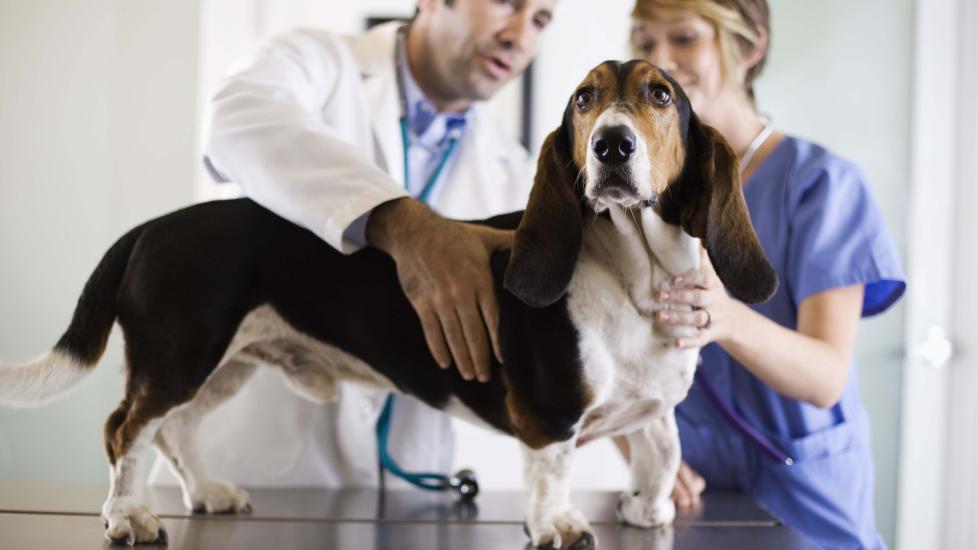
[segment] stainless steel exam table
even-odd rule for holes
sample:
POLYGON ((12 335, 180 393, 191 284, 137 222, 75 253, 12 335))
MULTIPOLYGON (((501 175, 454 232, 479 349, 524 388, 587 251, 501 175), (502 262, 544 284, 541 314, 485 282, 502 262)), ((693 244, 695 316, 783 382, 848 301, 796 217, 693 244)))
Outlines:
MULTIPOLYGON (((162 520, 169 536, 168 549, 290 550, 295 549, 390 549, 403 550, 467 549, 527 549, 528 539, 522 530, 526 496, 519 492, 483 492, 472 504, 457 503, 450 495, 414 491, 267 489, 250 490, 255 513, 244 516, 207 516, 190 514, 183 508, 177 488, 146 488, 146 500, 162 520)), ((596 531, 599 549, 687 550, 746 549, 810 550, 819 547, 798 532, 780 523, 745 495, 719 493, 705 495, 702 507, 695 511, 681 511, 671 529, 641 529, 620 525, 615 516, 617 493, 578 491, 572 496, 596 531)), ((98 513, 107 493, 107 486, 65 483, 0 480, 0 550, 48 550, 109 548, 98 513)), ((163 546, 141 545, 144 550, 163 546)))

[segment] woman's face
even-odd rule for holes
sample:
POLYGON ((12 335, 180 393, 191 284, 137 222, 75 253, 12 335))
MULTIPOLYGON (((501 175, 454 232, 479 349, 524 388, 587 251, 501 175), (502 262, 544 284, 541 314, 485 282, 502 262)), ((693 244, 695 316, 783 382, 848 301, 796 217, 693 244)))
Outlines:
POLYGON ((720 103, 721 96, 736 89, 724 80, 716 31, 710 22, 690 11, 658 8, 651 12, 651 18, 635 19, 630 39, 633 55, 666 70, 678 81, 688 95, 693 107, 701 116, 707 114, 711 106, 720 103))

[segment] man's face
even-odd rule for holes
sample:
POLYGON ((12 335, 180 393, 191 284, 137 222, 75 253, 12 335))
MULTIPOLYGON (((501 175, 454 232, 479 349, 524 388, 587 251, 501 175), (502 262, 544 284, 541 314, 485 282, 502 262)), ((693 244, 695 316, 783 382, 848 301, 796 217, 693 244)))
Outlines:
POLYGON ((432 77, 441 84, 439 91, 444 95, 458 99, 485 100, 492 96, 498 89, 525 70, 535 53, 540 35, 551 19, 556 0, 455 0, 446 6, 445 0, 420 0, 419 5, 422 17, 427 17, 429 27, 427 51, 430 58, 425 60, 432 77))

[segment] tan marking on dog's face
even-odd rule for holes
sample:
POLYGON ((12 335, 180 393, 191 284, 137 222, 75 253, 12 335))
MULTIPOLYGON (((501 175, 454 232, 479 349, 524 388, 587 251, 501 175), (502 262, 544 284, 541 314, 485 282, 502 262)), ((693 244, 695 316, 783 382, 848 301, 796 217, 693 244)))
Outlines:
POLYGON ((593 69, 581 83, 571 97, 571 119, 573 143, 571 155, 576 165, 583 170, 587 167, 586 195, 593 200, 600 190, 595 190, 595 175, 606 169, 597 159, 592 149, 592 138, 608 121, 623 122, 636 134, 636 144, 639 148, 619 172, 626 171, 636 192, 635 203, 661 194, 681 173, 685 159, 680 113, 676 103, 681 94, 657 67, 641 61, 623 65, 607 62, 593 69))
POLYGON ((596 121, 599 115, 606 110, 611 103, 616 100, 617 76, 610 64, 606 63, 593 69, 579 85, 571 97, 570 102, 573 110, 572 127, 573 142, 574 146, 571 154, 576 165, 581 167, 585 166, 587 154, 590 150, 590 138, 596 121))
POLYGON ((646 141, 646 153, 651 160, 652 171, 651 178, 655 192, 661 194, 671 182, 675 181, 681 173, 685 160, 685 149, 681 132, 680 115, 675 103, 679 93, 657 67, 643 63, 630 73, 625 86, 627 103, 635 108, 635 122, 646 141), (668 95, 668 100, 662 104, 663 93, 668 95))

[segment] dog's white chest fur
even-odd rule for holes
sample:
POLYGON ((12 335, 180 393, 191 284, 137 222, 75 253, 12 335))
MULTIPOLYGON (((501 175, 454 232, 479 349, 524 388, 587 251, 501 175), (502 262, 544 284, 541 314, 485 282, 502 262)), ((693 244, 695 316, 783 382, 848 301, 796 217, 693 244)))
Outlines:
POLYGON ((653 324, 653 313, 667 306, 654 301, 654 292, 668 285, 674 275, 699 266, 699 242, 676 227, 667 225, 649 208, 636 214, 611 205, 611 221, 599 218, 586 231, 574 277, 568 290, 568 311, 579 332, 579 345, 586 381, 594 393, 592 405, 585 414, 579 437, 583 440, 630 432, 674 406, 684 398, 692 381, 698 352, 694 350, 679 350, 672 345, 676 337, 684 336, 681 329, 666 331, 653 324))

